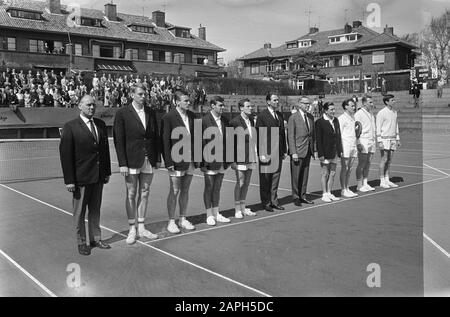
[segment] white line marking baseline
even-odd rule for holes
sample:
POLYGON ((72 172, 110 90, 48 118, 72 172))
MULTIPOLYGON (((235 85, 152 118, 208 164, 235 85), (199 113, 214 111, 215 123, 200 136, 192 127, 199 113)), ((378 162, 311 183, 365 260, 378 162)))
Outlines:
MULTIPOLYGON (((239 282, 221 274, 208 269, 170 253, 151 245, 145 243, 138 240, 137 243, 138 243, 168 256, 179 261, 197 268, 208 273, 225 280, 249 290, 254 292, 265 297, 273 297, 268 294, 257 289, 239 282)), ((30 199, 56 210, 68 215, 73 216, 72 214, 67 211, 60 208, 47 203, 36 198, 12 188, 1 183, 0 186, 5 188, 30 199)), ((108 231, 126 238, 127 236, 119 232, 104 226, 100 227, 108 231)))
POLYGON ((2 250, 0 248, 0 254, 4 257, 17 268, 23 273, 37 285, 51 297, 58 297, 44 285, 31 274, 25 269, 21 266, 13 259, 9 256, 2 250))
POLYGON ((438 244, 425 233, 423 233, 423 237, 427 240, 441 252, 448 258, 450 258, 450 256, 449 252, 448 252, 438 244))

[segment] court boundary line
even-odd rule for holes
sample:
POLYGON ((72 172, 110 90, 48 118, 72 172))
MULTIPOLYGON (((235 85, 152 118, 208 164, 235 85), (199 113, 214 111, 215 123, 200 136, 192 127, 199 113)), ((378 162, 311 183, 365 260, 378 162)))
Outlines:
POLYGON ((447 173, 442 171, 442 170, 439 169, 431 166, 427 164, 423 163, 424 166, 439 172, 442 174, 447 176, 450 177, 450 174, 447 173))
POLYGON ((0 250, 0 254, 24 274, 38 286, 46 293, 51 297, 57 297, 57 295, 55 294, 42 283, 24 268, 13 259, 1 249, 0 250))
POLYGON ((193 234, 205 232, 249 223, 274 218, 299 212, 306 211, 317 208, 327 206, 332 206, 336 204, 371 196, 411 187, 421 185, 432 182, 446 179, 450 179, 450 176, 447 176, 434 179, 411 184, 395 188, 385 189, 380 191, 369 193, 352 198, 341 199, 341 200, 328 203, 320 204, 312 206, 279 213, 261 217, 228 224, 225 224, 204 229, 191 231, 189 232, 170 236, 146 242, 146 244, 156 243, 162 241, 182 237, 193 234))
POLYGON ((450 258, 450 253, 448 252, 436 242, 432 239, 424 232, 423 233, 423 237, 427 240, 440 251, 448 258, 450 258))
MULTIPOLYGON (((137 240, 136 242, 140 244, 181 262, 192 266, 203 271, 227 281, 254 292, 265 297, 273 297, 269 294, 235 280, 224 275, 213 271, 202 266, 192 262, 184 259, 176 255, 156 247, 152 245, 149 245, 141 241, 137 240)), ((32 196, 10 187, 0 183, 0 186, 42 204, 52 208, 53 209, 64 213, 73 217, 73 214, 61 208, 52 205, 32 196)), ((101 225, 100 227, 108 231, 126 238, 127 236, 122 233, 101 225)))

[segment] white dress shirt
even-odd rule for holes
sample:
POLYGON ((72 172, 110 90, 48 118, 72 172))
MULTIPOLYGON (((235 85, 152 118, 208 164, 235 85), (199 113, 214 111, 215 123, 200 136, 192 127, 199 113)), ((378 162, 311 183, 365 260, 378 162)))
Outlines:
POLYGON ((142 124, 144 127, 145 130, 146 128, 146 121, 144 107, 143 107, 140 109, 137 108, 134 104, 133 102, 132 105, 134 109, 138 115, 142 124))
POLYGON ((94 132, 98 140, 98 136, 99 136, 97 128, 93 119, 94 118, 90 119, 89 119, 84 116, 80 114, 80 116, 83 121, 91 132, 92 134, 93 132, 91 129, 91 126, 89 122, 91 119, 94 127, 95 132, 94 132))
POLYGON ((177 107, 177 110, 179 113, 185 126, 187 129, 189 134, 191 133, 190 130, 189 122, 189 118, 188 118, 187 114, 183 114, 177 107))
POLYGON ((216 116, 211 110, 211 115, 212 115, 216 123, 221 134, 223 135, 222 127, 221 122, 221 116, 216 117, 216 116))

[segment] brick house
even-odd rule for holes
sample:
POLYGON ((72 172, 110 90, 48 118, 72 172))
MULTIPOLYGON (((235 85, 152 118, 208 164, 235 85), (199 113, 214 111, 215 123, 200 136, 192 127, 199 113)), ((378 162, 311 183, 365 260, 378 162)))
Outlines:
MULTIPOLYGON (((363 26, 360 21, 354 21, 352 25, 346 24, 343 29, 319 32, 318 28, 312 26, 308 34, 286 43, 278 47, 272 48, 270 43, 266 43, 263 48, 246 55, 238 59, 241 63, 241 70, 244 78, 267 79, 272 71, 283 70, 294 70, 293 57, 302 52, 312 51, 318 53, 326 64, 320 69, 324 77, 320 79, 332 84, 335 90, 349 93, 358 92, 365 92, 374 87, 380 87, 382 78, 386 79, 387 90, 409 89, 410 70, 414 65, 414 60, 417 54, 415 46, 402 40, 394 35, 393 27, 386 27, 381 34, 363 26)), ((294 87, 302 88, 308 77, 290 81, 294 87)))
POLYGON ((211 43, 206 40, 206 28, 200 25, 198 36, 192 34, 190 28, 171 24, 165 21, 165 12, 154 11, 151 17, 134 15, 118 12, 116 4, 106 3, 104 11, 91 9, 78 8, 74 11, 69 7, 61 4, 61 0, 34 1, 24 0, 0 1, 0 67, 7 67, 19 69, 53 69, 57 71, 81 70, 86 71, 98 71, 108 73, 132 73, 179 74, 194 76, 223 76, 225 72, 217 63, 217 54, 226 50, 211 43))

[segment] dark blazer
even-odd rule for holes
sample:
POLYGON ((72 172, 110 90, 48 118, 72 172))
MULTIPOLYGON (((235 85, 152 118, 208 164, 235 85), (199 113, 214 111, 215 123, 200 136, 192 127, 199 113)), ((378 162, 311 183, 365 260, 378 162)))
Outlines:
MULTIPOLYGON (((188 170, 191 162, 194 162, 194 123, 195 117, 194 113, 191 111, 187 111, 187 115, 189 120, 190 133, 191 141, 191 146, 190 150, 185 147, 184 146, 180 152, 180 155, 185 155, 186 151, 190 152, 186 154, 190 159, 190 161, 183 160, 179 162, 174 161, 174 159, 171 154, 172 147, 184 137, 181 135, 177 138, 172 139, 171 136, 172 132, 175 128, 179 127, 186 128, 180 114, 176 108, 171 110, 171 111, 164 115, 161 121, 161 136, 162 152, 165 164, 165 167, 175 166, 174 167, 175 170, 182 171, 188 170)), ((199 166, 195 163, 194 163, 195 168, 199 166)), ((187 134, 187 128, 186 131, 187 134)))
MULTIPOLYGON (((250 135, 247 133, 245 136, 245 140, 243 146, 238 146, 238 139, 236 134, 234 140, 234 162, 238 164, 247 164, 252 163, 250 156, 250 145, 256 144, 257 135, 256 134, 256 130, 254 130, 253 138, 256 138, 253 140, 250 139, 250 135), (238 154, 241 155, 245 152, 244 161, 238 159, 238 154)), ((234 127, 235 129, 240 127, 245 130, 248 128, 246 123, 241 114, 233 118, 230 122, 230 126, 234 127)), ((252 128, 254 126, 254 120, 250 116, 249 120, 252 128)))
POLYGON ((311 114, 307 113, 306 114, 308 122, 309 132, 303 117, 299 110, 289 117, 288 124, 288 135, 289 155, 297 154, 299 158, 304 158, 309 154, 314 157, 314 138, 315 134, 314 127, 314 118, 311 114))
POLYGON ((111 174, 111 168, 107 129, 104 121, 94 118, 94 122, 98 132, 98 144, 93 135, 87 126, 80 117, 66 123, 63 128, 59 149, 60 151, 60 157, 64 178, 65 184, 74 184, 78 186, 83 186, 103 181, 111 174))
POLYGON ((342 146, 340 130, 339 122, 336 116, 333 120, 334 126, 334 130, 329 121, 327 121, 322 117, 317 120, 315 124, 316 146, 319 158, 323 157, 326 159, 332 159, 336 157, 336 156, 341 157, 342 150, 342 146))
MULTIPOLYGON (((221 141, 222 145, 222 161, 213 161, 204 155, 203 151, 201 167, 205 167, 209 170, 219 170, 222 166, 226 169, 230 164, 226 159, 226 132, 227 134, 226 128, 229 127, 229 120, 225 117, 221 115, 221 124, 222 136, 220 136, 221 141)), ((203 133, 207 128, 213 127, 218 128, 217 124, 211 112, 208 112, 202 119, 202 129, 203 133)), ((207 138, 203 137, 202 140, 202 150, 210 142, 216 138, 213 135, 211 138, 207 138)), ((216 151, 211 151, 211 154, 216 155, 216 151)))
POLYGON ((144 107, 146 122, 146 130, 134 108, 131 104, 119 109, 115 116, 113 133, 115 146, 118 160, 120 167, 125 166, 131 168, 140 168, 144 162, 145 156, 147 156, 152 166, 155 166, 157 162, 161 162, 160 144, 160 140, 155 111, 148 107, 144 107))
MULTIPOLYGON (((257 115, 256 127, 258 131, 258 144, 267 144, 267 149, 266 153, 270 155, 273 149, 271 147, 271 127, 279 127, 279 139, 275 143, 278 148, 280 158, 287 153, 287 148, 285 131, 284 122, 283 116, 281 112, 277 111, 276 112, 278 118, 278 122, 272 115, 267 107, 257 115), (267 127, 267 143, 266 140, 261 140, 261 134, 258 129, 262 127, 267 127)), ((260 156, 263 151, 260 151, 258 146, 258 152, 260 156)))

